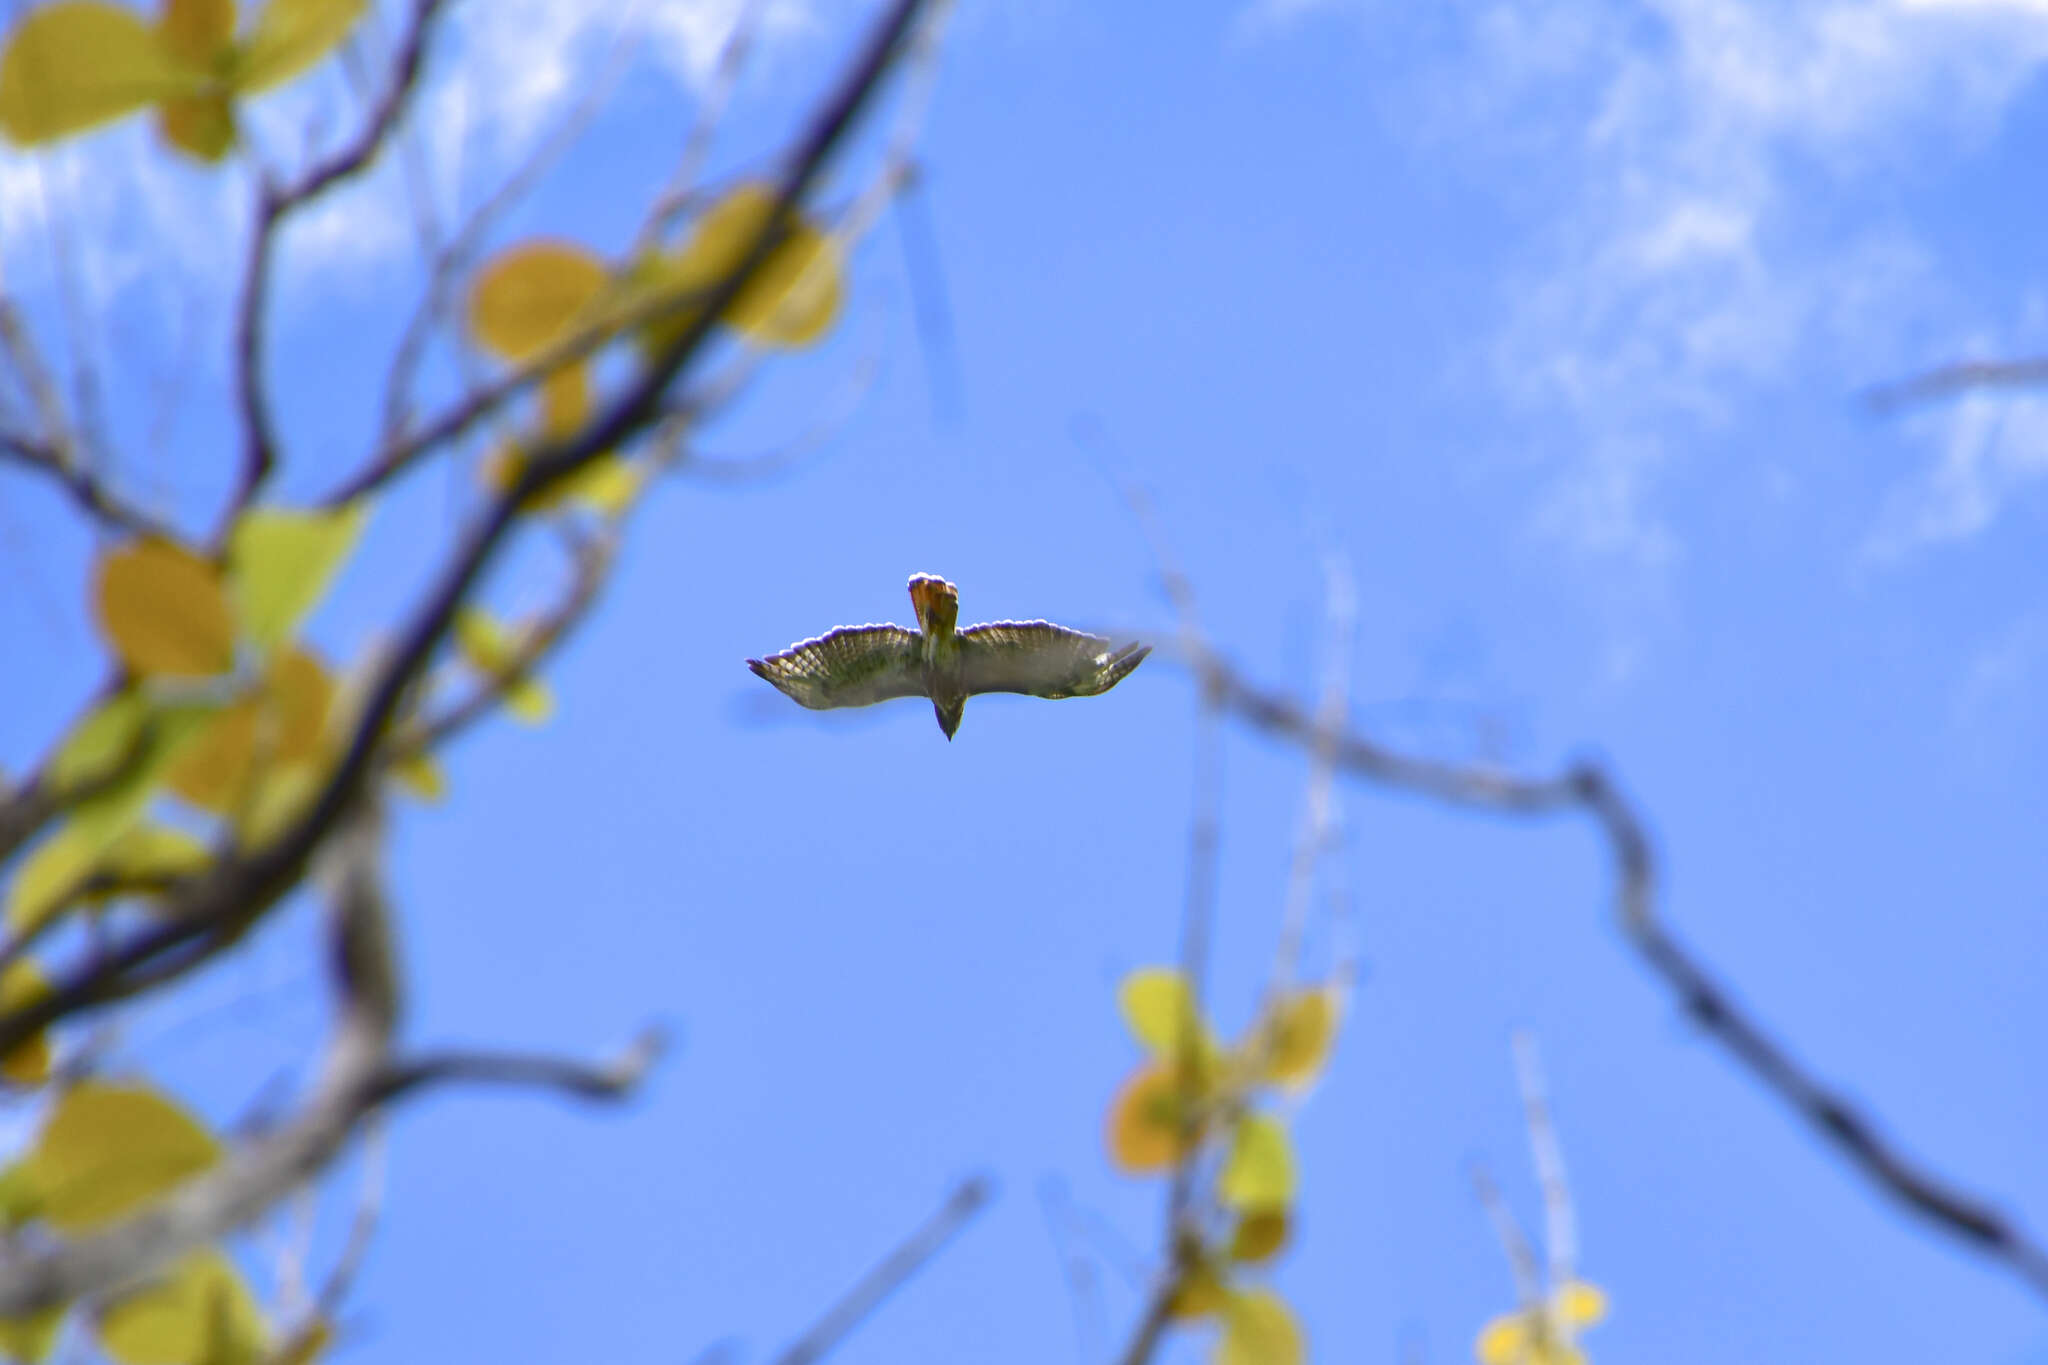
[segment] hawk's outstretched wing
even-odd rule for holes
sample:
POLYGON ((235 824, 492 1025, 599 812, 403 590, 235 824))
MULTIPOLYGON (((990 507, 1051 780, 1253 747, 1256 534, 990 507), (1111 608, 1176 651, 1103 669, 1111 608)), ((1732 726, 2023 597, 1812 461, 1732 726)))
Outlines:
POLYGON ((767 658, 746 660, 751 670, 806 708, 821 709, 863 706, 895 698, 925 695, 919 634, 891 624, 842 627, 817 638, 803 641, 767 658))
POLYGON ((1040 621, 1020 622, 1003 621, 969 627, 958 633, 961 675, 967 693, 1011 692, 1053 699, 1101 694, 1123 679, 1150 653, 1150 646, 1134 644, 1114 650, 1110 640, 1040 621))

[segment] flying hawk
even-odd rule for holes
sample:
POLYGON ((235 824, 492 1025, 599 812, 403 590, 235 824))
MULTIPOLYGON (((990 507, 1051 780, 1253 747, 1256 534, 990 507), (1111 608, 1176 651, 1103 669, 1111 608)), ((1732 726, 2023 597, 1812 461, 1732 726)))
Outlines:
POLYGON ((991 692, 1010 692, 1055 699, 1104 693, 1128 675, 1150 653, 1149 645, 1131 644, 1116 649, 1110 640, 1040 621, 987 623, 956 631, 958 596, 956 586, 934 575, 918 574, 908 584, 920 629, 914 632, 892 624, 842 627, 763 659, 746 660, 751 670, 803 706, 814 709, 864 706, 898 697, 930 697, 941 730, 951 739, 959 726, 968 696, 991 692))

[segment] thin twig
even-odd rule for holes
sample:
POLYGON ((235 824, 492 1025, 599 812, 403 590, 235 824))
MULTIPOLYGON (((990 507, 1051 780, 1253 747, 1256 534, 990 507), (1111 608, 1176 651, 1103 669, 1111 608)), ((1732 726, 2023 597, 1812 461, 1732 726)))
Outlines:
POLYGON ((1519 1299, 1525 1311, 1533 1312, 1542 1310, 1545 1299, 1540 1265, 1524 1234, 1484 1165, 1474 1160, 1467 1169, 1475 1192, 1487 1214, 1510 1264, 1519 1299))
POLYGON ((279 230, 292 214, 370 166, 411 104, 423 66, 428 41, 443 0, 414 0, 409 27, 394 59, 392 81, 355 139, 281 190, 266 182, 259 186, 257 215, 240 295, 235 336, 236 381, 244 428, 244 447, 238 479, 222 531, 256 498, 278 461, 275 422, 263 376, 264 334, 273 257, 279 230))
POLYGON ((90 470, 61 452, 58 447, 0 430, 0 460, 51 477, 73 502, 102 526, 127 534, 170 537, 175 534, 167 524, 120 497, 90 470))
POLYGON ((1575 1279, 1577 1255, 1576 1222, 1563 1156, 1551 1115, 1547 1089, 1534 1039, 1527 1031, 1516 1030, 1511 1040, 1534 1166, 1538 1176, 1545 1212, 1545 1246, 1548 1260, 1547 1281, 1556 1290, 1575 1279))
POLYGON ((651 251, 692 204, 700 175, 745 66, 766 7, 766 0, 745 0, 720 51, 713 73, 667 186, 651 208, 637 238, 634 251, 635 256, 651 251))
POLYGON ((1270 1005, 1292 987, 1298 969, 1318 862, 1330 842, 1337 745, 1349 707, 1349 664, 1356 613, 1356 589, 1347 563, 1334 552, 1326 558, 1327 637, 1322 692, 1316 719, 1317 737, 1310 747, 1311 761, 1300 826, 1289 873, 1281 926, 1268 991, 1270 1005))
POLYGON ((579 140, 614 89, 636 42, 623 36, 616 40, 605 62, 564 116, 532 149, 515 169, 463 222, 452 239, 431 256, 429 282, 396 347, 385 381, 380 447, 390 449, 402 439, 411 414, 412 392, 425 351, 437 324, 446 317, 456 281, 470 269, 490 232, 510 209, 526 199, 536 185, 579 140))
POLYGON ((992 1195, 988 1178, 977 1176, 963 1181, 930 1219, 864 1276, 847 1294, 829 1308, 797 1341, 776 1357, 772 1365, 812 1365, 838 1346, 855 1328, 937 1254, 983 1208, 992 1195))

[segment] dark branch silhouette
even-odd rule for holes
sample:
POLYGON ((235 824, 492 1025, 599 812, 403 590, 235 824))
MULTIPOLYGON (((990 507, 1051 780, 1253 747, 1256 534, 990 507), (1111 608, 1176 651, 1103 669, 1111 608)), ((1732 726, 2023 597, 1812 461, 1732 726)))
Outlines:
MULTIPOLYGON (((1332 758, 1340 770, 1365 780, 1449 804, 1515 816, 1577 813, 1591 819, 1604 835, 1615 872, 1615 908, 1620 927, 1636 950, 1678 998, 1679 1007, 1869 1179, 1936 1227, 2005 1265, 2040 1295, 2048 1298, 2048 1253, 2011 1216, 1906 1154, 1837 1090, 1795 1059, 1673 936, 1658 913, 1657 861, 1644 822, 1603 766, 1580 763, 1553 777, 1528 777, 1401 754, 1348 730, 1337 739, 1332 758)), ((1180 656, 1206 694, 1251 728, 1296 744, 1315 745, 1319 723, 1307 709, 1282 694, 1257 688, 1219 657, 1200 644, 1180 656)))

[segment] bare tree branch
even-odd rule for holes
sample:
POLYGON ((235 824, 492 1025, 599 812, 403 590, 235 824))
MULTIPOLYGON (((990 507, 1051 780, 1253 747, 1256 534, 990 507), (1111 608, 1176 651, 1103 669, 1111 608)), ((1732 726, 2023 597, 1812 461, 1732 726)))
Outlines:
POLYGON ((666 1047, 665 1036, 658 1028, 645 1029, 626 1050, 606 1061, 590 1063, 550 1055, 446 1050, 424 1054, 386 1066, 370 1090, 376 1104, 421 1088, 451 1082, 552 1090, 577 1098, 605 1100, 623 1097, 639 1086, 666 1047))
POLYGON ((323 1172, 365 1120, 399 1098, 445 1082, 481 1082, 557 1089, 587 1099, 613 1099, 629 1092, 644 1074, 658 1048, 651 1034, 617 1062, 591 1066, 548 1058, 450 1053, 399 1061, 392 1056, 392 1041, 404 1005, 381 873, 381 848, 374 812, 353 809, 333 831, 326 855, 332 875, 331 966, 337 993, 337 1024, 313 1095, 295 1117, 230 1153, 222 1163, 126 1221, 102 1232, 0 1258, 0 1318, 11 1318, 108 1291, 156 1273, 190 1248, 210 1242, 254 1219, 323 1172))
POLYGON ((1942 366, 1899 381, 1874 386, 1863 393, 1864 403, 1876 412, 1887 413, 1915 404, 1977 390, 2037 387, 2048 384, 2048 357, 2004 361, 1966 362, 1942 366))
POLYGON ((106 528, 131 534, 169 536, 173 534, 167 524, 121 498, 90 470, 68 457, 55 446, 35 441, 15 433, 0 431, 0 460, 45 475, 54 480, 80 509, 106 528))
POLYGON ((264 848, 221 862, 165 906, 165 917, 55 986, 50 993, 0 1017, 0 1053, 54 1021, 123 999, 190 970, 239 939, 293 886, 339 816, 353 802, 382 759, 390 724, 508 534, 538 499, 605 453, 618 449, 664 416, 661 397, 680 371, 707 343, 721 317, 788 231, 792 210, 809 192, 896 60, 928 0, 893 0, 840 84, 822 105, 790 156, 763 228, 725 279, 708 294, 707 305, 585 428, 534 454, 512 486, 472 523, 372 685, 358 723, 331 776, 306 812, 264 848))
POLYGON ((937 1254, 990 1201, 991 1187, 988 1178, 977 1176, 962 1182, 929 1220, 889 1254, 797 1340, 774 1359, 773 1365, 812 1365, 835 1348, 879 1306, 937 1254))
MULTIPOLYGON (((2038 1293, 2048 1298, 2048 1252, 2005 1212, 1905 1154, 1846 1098, 1791 1056, 1673 937, 1657 913, 1657 861, 1643 821, 1604 769, 1588 762, 1549 778, 1516 776, 1492 768, 1444 763, 1394 752, 1354 732, 1346 732, 1334 750, 1337 766, 1356 777, 1453 805, 1520 817, 1578 813, 1592 819, 1605 837, 1615 872, 1615 908, 1619 925, 1633 947, 1673 992, 1681 1008, 1812 1129, 1835 1145, 1864 1176, 1940 1229, 2003 1264, 2038 1293)), ((1256 688, 1204 645, 1181 654, 1207 695, 1252 728, 1297 744, 1313 745, 1320 731, 1313 717, 1290 697, 1256 688)))

